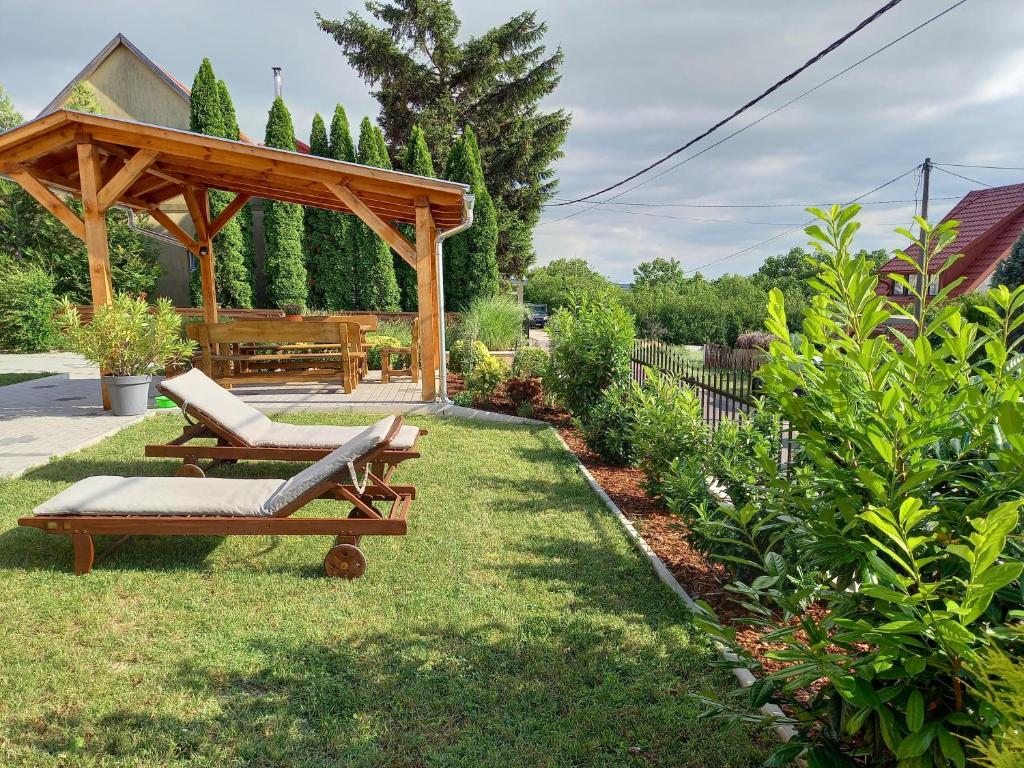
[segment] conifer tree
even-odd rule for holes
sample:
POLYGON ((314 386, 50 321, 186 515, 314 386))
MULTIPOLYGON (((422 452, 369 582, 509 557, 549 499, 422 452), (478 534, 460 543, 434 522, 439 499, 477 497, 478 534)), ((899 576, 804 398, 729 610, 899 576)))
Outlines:
MULTIPOLYGON (((240 228, 242 239, 242 250, 248 281, 255 302, 255 276, 256 268, 252 235, 252 211, 250 201, 236 215, 236 219, 240 228)), ((218 87, 221 99, 223 118, 226 138, 240 141, 241 135, 234 106, 226 85, 223 80, 218 80, 218 87)))
MULTIPOLYGON (((224 307, 252 308, 252 283, 244 252, 244 241, 240 223, 236 217, 226 224, 213 241, 214 267, 217 286, 217 302, 224 307)), ((223 138, 231 138, 232 131, 237 132, 233 108, 228 116, 225 112, 226 87, 217 81, 209 59, 204 58, 193 82, 190 103, 190 131, 223 138)), ((218 190, 209 190, 210 216, 214 218, 233 200, 234 194, 218 190)), ((194 304, 199 307, 202 298, 200 270, 195 270, 190 278, 190 290, 194 304)))
MULTIPOLYGON (((354 271, 354 285, 359 309, 372 311, 398 311, 400 307, 400 297, 390 247, 362 221, 355 221, 351 229, 351 236, 355 258, 354 271)), ((368 118, 364 118, 360 127, 357 161, 365 165, 386 168, 390 163, 386 154, 381 153, 382 138, 378 129, 373 126, 368 118)))
MULTIPOLYGON (((330 309, 328 295, 332 272, 336 267, 333 245, 331 241, 331 219, 333 212, 310 206, 304 208, 304 247, 305 263, 310 283, 309 298, 310 305, 319 309, 330 309)), ((321 114, 314 114, 309 143, 311 155, 329 157, 330 151, 328 136, 325 124, 321 114)))
POLYGON ((455 311, 465 311, 476 297, 494 295, 498 288, 498 273, 496 253, 498 235, 495 207, 485 185, 477 143, 473 130, 467 126, 448 154, 445 170, 445 178, 467 184, 475 197, 473 225, 467 230, 448 239, 444 245, 444 284, 446 306, 455 311))
MULTIPOLYGON (((266 244, 266 261, 265 266, 268 300, 278 308, 288 304, 306 304, 308 291, 307 276, 302 253, 303 221, 303 211, 301 205, 265 200, 264 225, 266 244)), ((265 138, 265 146, 296 151, 294 128, 290 114, 281 97, 276 97, 269 112, 265 138)))
POLYGON ((998 265, 991 278, 991 282, 993 286, 1002 284, 1013 290, 1024 284, 1024 234, 1022 234, 1012 248, 1008 257, 998 265))
MULTIPOLYGON (((413 127, 402 158, 401 169, 405 172, 428 177, 434 177, 435 173, 432 160, 422 131, 417 125, 413 127)), ((418 307, 418 287, 416 270, 396 254, 394 259, 396 275, 401 294, 401 303, 403 311, 416 311, 418 307)), ((415 238, 415 227, 411 225, 401 225, 402 232, 410 239, 415 238)))
MULTIPOLYGON (((355 289, 355 269, 356 253, 353 249, 351 230, 355 227, 356 218, 350 214, 332 211, 328 213, 331 249, 333 250, 333 267, 325 291, 329 310, 349 310, 357 308, 355 289)), ((330 127, 329 142, 329 156, 333 159, 348 162, 355 162, 356 154, 347 115, 342 105, 337 103, 330 127)))
POLYGON ((64 105, 65 108, 70 110, 94 114, 102 114, 103 111, 99 103, 95 89, 88 83, 84 81, 80 81, 75 84, 64 105))

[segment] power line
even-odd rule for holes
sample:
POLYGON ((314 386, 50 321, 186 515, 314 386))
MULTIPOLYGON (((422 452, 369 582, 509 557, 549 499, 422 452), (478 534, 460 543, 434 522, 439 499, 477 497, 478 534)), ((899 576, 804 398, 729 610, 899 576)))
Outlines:
MULTIPOLYGON (((878 55, 909 37, 966 2, 967 0, 958 1, 859 60, 748 124, 701 150, 687 157, 659 173, 632 186, 608 200, 591 203, 591 207, 576 211, 560 218, 541 222, 540 226, 565 220, 582 214, 600 205, 605 205, 645 184, 653 181, 711 150, 769 118, 807 96, 846 74, 853 69, 878 55)), ((565 201, 544 207, 574 204, 575 201, 565 201)))
POLYGON ((950 171, 945 168, 937 166, 933 164, 933 167, 940 171, 949 175, 954 176, 972 183, 980 185, 987 188, 991 188, 992 185, 973 179, 952 171, 950 171))
MULTIPOLYGON (((819 207, 826 203, 769 203, 747 204, 714 204, 678 203, 627 202, 608 202, 602 205, 662 208, 724 209, 765 209, 794 208, 805 209, 809 207, 819 207)), ((863 205, 889 205, 919 202, 919 197, 911 198, 864 202, 863 205)), ((960 196, 945 196, 943 197, 932 197, 931 200, 959 200, 960 196)))
POLYGON ((903 0, 890 0, 888 2, 845 34, 820 51, 802 65, 778 81, 729 115, 683 145, 628 177, 601 190, 573 200, 571 202, 583 202, 623 185, 670 159, 709 135, 741 114, 751 108, 834 51, 863 29, 899 4, 903 0))
POLYGON ((966 164, 944 163, 933 163, 933 166, 952 168, 984 169, 993 170, 1018 171, 1024 171, 1024 167, 999 166, 991 165, 976 165, 966 164))
MULTIPOLYGON (((684 272, 691 273, 700 271, 732 259, 776 241, 808 226, 817 220, 812 219, 793 228, 723 257, 684 272)), ((911 169, 881 184, 846 203, 848 205, 858 202, 862 199, 869 196, 919 170, 920 164, 911 169)))

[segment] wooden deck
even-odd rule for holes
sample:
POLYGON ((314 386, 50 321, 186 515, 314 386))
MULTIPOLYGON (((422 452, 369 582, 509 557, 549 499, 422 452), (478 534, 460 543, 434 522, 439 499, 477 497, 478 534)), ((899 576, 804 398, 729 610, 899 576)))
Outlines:
POLYGON ((250 404, 266 412, 311 410, 360 411, 380 413, 403 413, 413 411, 429 411, 435 404, 423 402, 421 386, 404 377, 386 384, 381 383, 379 370, 372 370, 351 394, 346 394, 340 383, 302 382, 271 384, 236 384, 231 391, 250 404))

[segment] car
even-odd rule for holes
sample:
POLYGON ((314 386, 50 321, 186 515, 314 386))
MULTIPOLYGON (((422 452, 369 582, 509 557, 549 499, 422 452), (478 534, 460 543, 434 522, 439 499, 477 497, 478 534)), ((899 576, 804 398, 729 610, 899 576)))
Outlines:
POLYGON ((547 305, 539 304, 526 304, 528 315, 528 320, 530 328, 544 328, 546 325, 550 316, 547 305))

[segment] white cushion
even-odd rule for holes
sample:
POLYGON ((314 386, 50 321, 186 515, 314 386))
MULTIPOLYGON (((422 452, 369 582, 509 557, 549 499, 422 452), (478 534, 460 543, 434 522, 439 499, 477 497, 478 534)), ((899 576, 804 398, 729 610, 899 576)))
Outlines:
POLYGON ((161 385, 163 389, 172 394, 184 404, 194 406, 208 416, 215 422, 240 438, 250 445, 256 445, 261 436, 273 422, 261 412, 243 401, 219 385, 198 369, 194 368, 185 373, 163 381, 161 385))
POLYGON ((81 480, 34 509, 35 515, 180 515, 266 516, 265 504, 285 482, 278 479, 248 479, 96 476, 81 480))
MULTIPOLYGON (((367 429, 366 426, 349 427, 314 425, 300 425, 273 422, 254 445, 260 447, 299 448, 336 448, 345 444, 367 429)), ((388 447, 397 450, 408 450, 413 447, 419 435, 419 429, 411 425, 403 425, 388 447)))
POLYGON ((342 469, 350 462, 354 462, 362 458, 381 445, 395 421, 395 416, 388 416, 369 427, 322 459, 311 465, 282 484, 264 505, 265 511, 272 516, 315 486, 323 482, 342 469))

